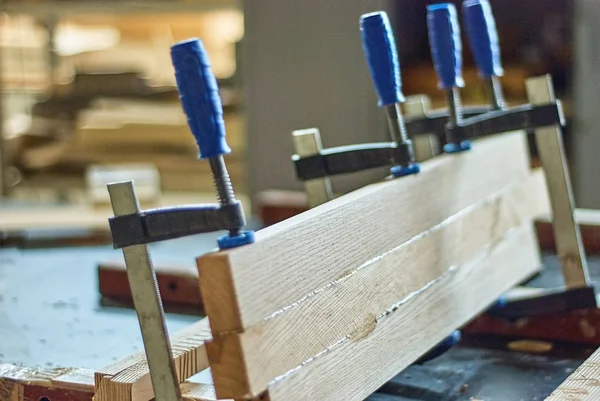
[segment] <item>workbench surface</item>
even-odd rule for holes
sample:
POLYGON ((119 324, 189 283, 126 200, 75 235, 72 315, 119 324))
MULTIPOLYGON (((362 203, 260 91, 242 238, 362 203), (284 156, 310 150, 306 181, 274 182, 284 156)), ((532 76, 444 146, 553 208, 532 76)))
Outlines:
MULTIPOLYGON (((131 308, 103 303, 98 292, 97 263, 107 259, 121 258, 121 251, 108 246, 88 246, 82 247, 34 249, 0 248, 0 363, 21 364, 32 367, 79 367, 98 369, 143 348, 135 311, 131 308)), ((542 400, 570 374, 593 350, 584 348, 555 345, 552 351, 543 355, 534 355, 507 351, 504 342, 497 339, 466 337, 462 344, 439 358, 423 365, 410 367, 370 398, 369 401, 448 400, 542 400)), ((191 262, 197 256, 213 248, 217 234, 205 234, 151 245, 153 260, 160 261, 191 262)), ((541 275, 531 282, 537 285, 560 285, 560 272, 557 257, 548 254, 543 256, 547 267, 541 275)), ((171 333, 185 327, 198 319, 198 315, 187 313, 167 313, 167 324, 171 333)), ((589 257, 590 267, 594 279, 600 275, 600 257, 589 257)))

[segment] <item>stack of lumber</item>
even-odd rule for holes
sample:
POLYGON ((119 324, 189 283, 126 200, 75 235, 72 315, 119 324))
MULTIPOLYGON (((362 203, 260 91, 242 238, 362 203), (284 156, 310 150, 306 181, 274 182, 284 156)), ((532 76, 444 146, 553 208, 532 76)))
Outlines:
MULTIPOLYGON (((198 160, 198 148, 186 122, 186 118, 178 102, 160 102, 102 99, 94 104, 92 108, 81 113, 77 122, 75 137, 65 149, 59 161, 60 166, 82 166, 124 163, 153 163, 159 171, 163 191, 190 191, 213 192, 212 176, 208 162, 198 160)), ((244 191, 244 181, 243 170, 245 147, 242 116, 234 112, 227 112, 224 117, 227 130, 227 141, 232 150, 231 154, 225 157, 235 190, 240 192, 244 191)))

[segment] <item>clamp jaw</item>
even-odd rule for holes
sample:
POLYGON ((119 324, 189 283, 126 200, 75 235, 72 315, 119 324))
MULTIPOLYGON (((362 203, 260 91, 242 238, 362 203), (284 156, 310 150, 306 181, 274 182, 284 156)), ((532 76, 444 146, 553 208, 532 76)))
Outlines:
POLYGON ((240 202, 225 205, 213 204, 207 204, 169 207, 144 210, 131 214, 116 216, 109 219, 109 224, 112 235, 114 248, 121 248, 141 244, 147 244, 192 235, 226 230, 231 231, 241 231, 246 224, 243 210, 240 202))
POLYGON ((441 144, 456 143, 490 135, 506 132, 522 130, 530 130, 555 125, 565 126, 564 116, 560 100, 548 104, 535 106, 527 104, 497 110, 484 106, 475 106, 462 108, 464 118, 457 124, 448 123, 449 114, 444 110, 433 111, 421 118, 407 119, 406 124, 407 130, 412 137, 435 134, 441 144))

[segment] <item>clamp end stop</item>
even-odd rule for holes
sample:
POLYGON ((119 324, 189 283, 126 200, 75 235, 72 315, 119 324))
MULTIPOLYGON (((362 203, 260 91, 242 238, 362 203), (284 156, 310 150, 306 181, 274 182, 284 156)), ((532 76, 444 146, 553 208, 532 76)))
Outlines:
POLYGON ((457 153, 470 150, 472 146, 471 147, 471 142, 470 140, 467 140, 463 141, 458 144, 452 143, 448 143, 444 145, 443 149, 445 153, 457 153))
POLYGON ((217 241, 219 248, 222 250, 230 249, 250 244, 255 242, 254 231, 242 231, 239 235, 235 236, 226 235, 218 238, 217 241))
POLYGON ((420 165, 418 164, 411 164, 407 166, 394 166, 390 168, 390 173, 396 178, 419 173, 420 171, 420 165))

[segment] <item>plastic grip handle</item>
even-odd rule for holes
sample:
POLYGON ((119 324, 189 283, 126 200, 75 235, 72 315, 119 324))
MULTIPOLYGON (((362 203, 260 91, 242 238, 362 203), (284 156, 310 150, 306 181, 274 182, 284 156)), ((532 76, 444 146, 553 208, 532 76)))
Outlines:
POLYGON ((376 12, 362 15, 360 19, 360 30, 363 44, 363 48, 373 82, 379 98, 378 106, 386 106, 405 101, 401 88, 401 79, 396 44, 387 14, 384 12, 376 12))
POLYGON ((464 82, 462 75, 462 45, 460 35, 460 29, 457 18, 456 7, 452 4, 445 3, 431 5, 427 7, 427 21, 431 53, 435 69, 439 78, 439 82, 438 86, 443 89, 449 89, 453 87, 464 87, 464 82))
POLYGON ((504 73, 501 65, 499 43, 495 22, 489 2, 486 0, 466 0, 462 6, 463 16, 466 22, 466 28, 468 35, 470 46, 481 77, 488 78, 493 75, 500 76, 504 73))
POLYGON ((200 151, 200 159, 215 157, 231 152, 225 138, 225 126, 223 118, 222 104, 220 99, 218 86, 207 54, 201 41, 197 39, 190 39, 173 45, 171 49, 171 57, 175 72, 176 81, 182 105, 191 131, 195 138, 200 151))

